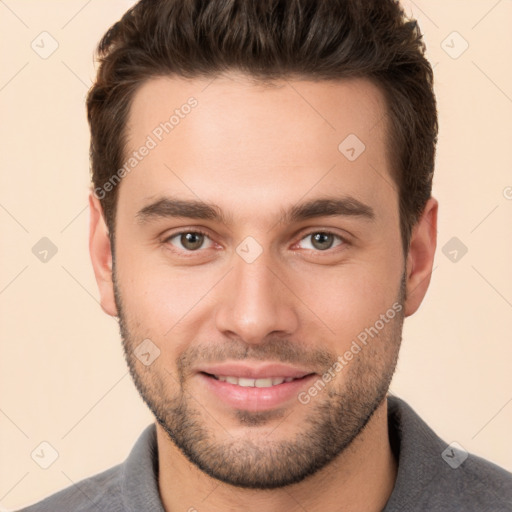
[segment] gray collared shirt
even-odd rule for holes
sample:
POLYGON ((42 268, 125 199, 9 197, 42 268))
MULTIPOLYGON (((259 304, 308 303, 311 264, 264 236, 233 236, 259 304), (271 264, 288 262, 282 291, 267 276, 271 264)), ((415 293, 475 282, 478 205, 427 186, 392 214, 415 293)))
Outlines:
MULTIPOLYGON (((512 512, 512 474, 497 466, 476 456, 464 452, 452 445, 448 445, 435 434, 408 404, 396 397, 388 396, 388 417, 391 446, 398 460, 398 472, 394 490, 383 512, 512 512)), ((19 512, 164 512, 158 489, 158 456, 155 424, 151 424, 143 431, 125 462, 67 488, 19 512)))

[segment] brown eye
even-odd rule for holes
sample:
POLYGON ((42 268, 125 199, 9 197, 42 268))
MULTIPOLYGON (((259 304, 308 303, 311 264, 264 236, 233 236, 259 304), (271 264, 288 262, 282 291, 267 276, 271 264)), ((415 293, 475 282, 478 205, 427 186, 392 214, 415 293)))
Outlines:
POLYGON ((183 232, 177 233, 167 238, 165 242, 170 244, 174 247, 184 252, 193 252, 199 249, 204 248, 205 241, 209 240, 209 237, 204 233, 193 231, 188 232, 183 232))
POLYGON ((185 248, 189 250, 194 250, 199 249, 202 245, 204 241, 204 235, 197 233, 185 233, 180 236, 180 241, 185 248))

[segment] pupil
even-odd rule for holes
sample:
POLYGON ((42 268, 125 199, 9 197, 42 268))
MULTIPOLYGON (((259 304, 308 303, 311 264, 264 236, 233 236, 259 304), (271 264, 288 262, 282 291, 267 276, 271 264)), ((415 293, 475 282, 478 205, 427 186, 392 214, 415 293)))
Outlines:
POLYGON ((196 249, 200 247, 201 247, 203 241, 202 238, 204 236, 199 233, 187 233, 183 235, 182 234, 181 241, 183 245, 183 246, 189 249, 196 249))
POLYGON ((318 244, 320 249, 329 249, 332 244, 332 237, 330 234, 324 233, 316 233, 313 238, 315 247, 318 244), (325 243, 327 239, 328 242, 326 247, 325 243))

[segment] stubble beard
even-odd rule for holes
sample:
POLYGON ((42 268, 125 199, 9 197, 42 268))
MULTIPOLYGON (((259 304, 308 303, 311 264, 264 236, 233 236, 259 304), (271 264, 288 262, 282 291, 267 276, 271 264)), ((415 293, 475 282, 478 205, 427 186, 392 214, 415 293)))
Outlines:
MULTIPOLYGON (((296 407, 308 407, 309 411, 298 432, 290 438, 279 439, 279 425, 293 420, 294 412, 281 409, 256 412, 238 410, 233 412, 239 426, 247 426, 247 435, 232 436, 227 429, 217 423, 215 411, 208 413, 206 404, 200 404, 187 390, 188 367, 208 356, 219 361, 224 357, 233 360, 277 360, 291 363, 299 362, 308 367, 308 362, 321 363, 326 371, 334 366, 338 355, 320 350, 306 352, 292 342, 280 340, 250 347, 240 342, 228 341, 225 346, 210 350, 208 346, 187 348, 177 359, 174 372, 170 371, 155 362, 151 367, 144 367, 134 354, 134 349, 142 339, 129 325, 120 292, 114 276, 114 288, 124 353, 132 377, 140 395, 176 447, 198 468, 211 477, 233 486, 251 489, 274 489, 297 483, 322 469, 343 453, 360 434, 386 397, 396 366, 402 333, 403 309, 385 327, 376 338, 371 340, 341 372, 341 386, 336 384, 336 378, 305 406, 297 402, 296 407), (269 425, 272 421, 276 425, 271 435, 254 436, 254 427, 269 425)), ((403 305, 405 298, 405 284, 403 276, 397 303, 403 305)))

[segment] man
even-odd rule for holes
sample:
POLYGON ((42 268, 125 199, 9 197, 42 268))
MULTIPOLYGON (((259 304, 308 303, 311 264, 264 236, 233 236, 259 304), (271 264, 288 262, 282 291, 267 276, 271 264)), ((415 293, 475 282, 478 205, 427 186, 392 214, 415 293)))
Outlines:
POLYGON ((512 511, 512 475, 492 464, 447 445, 401 399, 387 395, 399 352, 403 320, 417 311, 428 289, 436 245, 437 205, 431 190, 438 127, 432 73, 416 23, 406 19, 398 3, 391 0, 285 1, 214 0, 210 1, 142 0, 108 31, 100 44, 101 66, 88 98, 92 172, 90 251, 104 312, 118 318, 128 365, 138 390, 158 421, 144 431, 126 462, 51 496, 26 511, 272 511, 512 511))

